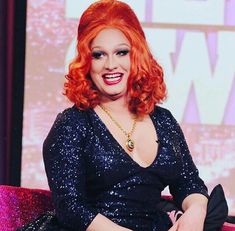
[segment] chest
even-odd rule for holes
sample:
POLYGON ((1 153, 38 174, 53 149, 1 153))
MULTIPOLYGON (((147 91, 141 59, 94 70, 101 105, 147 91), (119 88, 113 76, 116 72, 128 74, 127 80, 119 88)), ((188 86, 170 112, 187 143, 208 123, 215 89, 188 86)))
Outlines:
POLYGON ((133 160, 135 162, 142 167, 147 167, 151 165, 155 159, 157 155, 158 147, 158 142, 157 144, 158 137, 155 126, 153 122, 149 116, 137 121, 133 129, 133 124, 128 121, 123 120, 121 125, 117 126, 113 121, 104 119, 101 124, 101 128, 108 134, 109 138, 107 138, 107 142, 112 142, 114 146, 118 146, 122 149, 123 153, 133 160), (128 140, 130 138, 133 143, 134 147, 132 151, 128 148, 128 140), (128 138, 127 133, 129 133, 133 130, 133 133, 128 138))
POLYGON ((111 122, 102 121, 94 112, 89 119, 89 134, 86 138, 84 149, 86 158, 84 163, 86 167, 87 185, 92 187, 91 191, 101 190, 105 187, 110 187, 110 185, 117 185, 124 180, 129 179, 130 183, 131 184, 137 181, 143 184, 157 184, 157 182, 163 182, 164 185, 176 178, 177 178, 181 166, 180 162, 176 160, 176 153, 169 143, 164 143, 163 140, 165 136, 165 128, 161 126, 158 127, 159 121, 155 118, 149 118, 137 123, 136 128, 131 138, 132 138, 135 143, 135 148, 131 153, 126 150, 125 143, 127 138, 120 129, 111 122), (155 141, 160 140, 160 145, 155 141))
POLYGON ((127 151, 127 153, 131 156, 133 160, 143 167, 147 167, 151 165, 157 156, 158 154, 158 137, 156 129, 150 117, 149 117, 144 120, 139 122, 137 125, 136 131, 133 135, 133 139, 135 143, 135 149, 131 153, 127 151))
POLYGON ((136 130, 132 137, 135 143, 135 147, 132 153, 128 153, 125 147, 126 137, 121 132, 119 136, 113 135, 110 130, 108 130, 106 126, 99 121, 91 125, 93 131, 87 139, 85 153, 86 151, 86 164, 88 184, 99 187, 110 185, 114 185, 125 179, 132 177, 134 181, 139 180, 143 183, 154 184, 159 181, 159 177, 162 179, 170 179, 173 177, 177 177, 177 173, 180 168, 176 159, 176 155, 170 145, 166 146, 159 145, 156 141, 158 138, 155 128, 151 123, 149 124, 150 128, 144 124, 137 125, 136 130))

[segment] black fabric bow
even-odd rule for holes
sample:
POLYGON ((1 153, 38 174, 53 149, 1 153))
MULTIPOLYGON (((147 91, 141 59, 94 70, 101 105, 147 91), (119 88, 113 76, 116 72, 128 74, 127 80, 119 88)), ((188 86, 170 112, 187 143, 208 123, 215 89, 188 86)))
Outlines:
POLYGON ((224 192, 222 186, 219 184, 213 189, 208 199, 207 212, 207 213, 204 225, 204 231, 217 231, 221 230, 221 228, 224 222, 225 222, 228 215, 228 207, 227 202, 225 198, 224 192))

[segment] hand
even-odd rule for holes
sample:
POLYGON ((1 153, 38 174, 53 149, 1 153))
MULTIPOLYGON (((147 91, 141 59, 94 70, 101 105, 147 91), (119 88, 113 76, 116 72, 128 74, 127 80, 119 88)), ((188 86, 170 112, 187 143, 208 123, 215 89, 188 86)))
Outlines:
POLYGON ((206 218, 206 210, 202 207, 199 205, 193 205, 189 207, 179 219, 169 230, 170 231, 203 231, 205 216, 206 218))

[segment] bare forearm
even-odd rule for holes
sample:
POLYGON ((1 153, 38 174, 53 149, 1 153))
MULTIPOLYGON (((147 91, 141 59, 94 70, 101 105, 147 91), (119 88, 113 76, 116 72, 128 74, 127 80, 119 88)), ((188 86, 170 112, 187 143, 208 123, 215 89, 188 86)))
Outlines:
POLYGON ((207 208, 207 204, 208 200, 204 195, 195 193, 196 194, 192 194, 186 197, 183 202, 182 205, 183 210, 185 211, 190 208, 190 207, 195 206, 202 210, 202 211, 206 213, 207 208))
POLYGON ((91 223, 88 227, 86 231, 111 231, 109 230, 116 231, 131 231, 130 229, 123 227, 119 225, 118 225, 106 217, 101 214, 98 214, 91 223))
POLYGON ((206 216, 207 204, 207 198, 201 194, 195 194, 197 193, 189 195, 185 198, 182 204, 182 207, 184 211, 183 215, 179 218, 169 230, 170 231, 186 230, 195 231, 201 231, 203 230, 204 222, 206 216))

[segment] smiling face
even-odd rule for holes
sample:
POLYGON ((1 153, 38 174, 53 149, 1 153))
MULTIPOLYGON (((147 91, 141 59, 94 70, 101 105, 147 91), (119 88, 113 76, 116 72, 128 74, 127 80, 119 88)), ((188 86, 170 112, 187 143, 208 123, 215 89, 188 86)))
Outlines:
POLYGON ((91 44, 91 49, 92 57, 90 73, 91 78, 102 95, 102 100, 106 100, 108 99, 115 100, 126 95, 127 91, 127 82, 130 72, 130 52, 131 46, 129 41, 126 37, 120 30, 116 29, 104 29, 98 33, 98 34, 93 40, 91 44))

